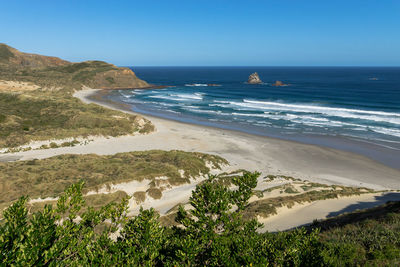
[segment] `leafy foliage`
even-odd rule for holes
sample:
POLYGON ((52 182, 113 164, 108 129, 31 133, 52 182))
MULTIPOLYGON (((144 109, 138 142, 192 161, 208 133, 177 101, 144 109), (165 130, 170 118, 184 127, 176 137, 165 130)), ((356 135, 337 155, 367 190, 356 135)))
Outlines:
POLYGON ((245 173, 243 176, 235 178, 233 182, 237 189, 232 191, 227 187, 216 181, 216 177, 212 176, 204 183, 199 186, 194 190, 190 199, 190 203, 193 208, 188 212, 181 206, 176 219, 185 229, 175 228, 177 235, 182 237, 187 236, 191 244, 188 246, 181 242, 182 238, 177 239, 176 249, 179 253, 181 263, 187 263, 194 262, 200 265, 204 264, 209 265, 226 265, 230 262, 236 262, 242 264, 247 264, 251 262, 253 251, 253 247, 248 247, 241 242, 247 237, 257 235, 256 231, 260 224, 255 220, 245 221, 242 217, 242 212, 252 194, 252 189, 256 186, 257 182, 258 173, 245 173), (236 250, 241 247, 237 254, 231 254, 231 250, 236 250))
MULTIPOLYGON (((0 227, 0 260, 2 265, 15 265, 19 266, 46 265, 50 266, 61 265, 86 266, 90 265, 117 266, 123 265, 138 266, 254 266, 338 266, 364 264, 360 261, 342 261, 349 256, 353 257, 362 249, 356 244, 343 240, 336 246, 325 238, 321 240, 319 230, 308 231, 302 228, 287 232, 261 234, 257 231, 261 225, 256 220, 243 218, 243 212, 256 185, 258 173, 246 173, 234 178, 232 187, 227 187, 218 181, 218 177, 212 176, 193 191, 188 209, 180 207, 176 220, 179 225, 171 228, 160 226, 159 216, 154 209, 146 210, 141 209, 138 215, 132 218, 127 218, 128 196, 119 203, 113 203, 96 210, 86 205, 82 196, 83 182, 70 186, 59 199, 56 207, 48 206, 30 216, 26 207, 27 197, 22 197, 4 212, 4 219, 0 227)), ((384 257, 398 257, 393 249, 388 249, 384 257)), ((379 261, 380 265, 396 261, 379 261)), ((391 237, 387 231, 385 237, 388 241, 391 237)))
POLYGON ((118 204, 110 204, 97 211, 90 208, 78 218, 78 214, 83 205, 82 189, 83 182, 72 186, 66 190, 64 195, 60 198, 55 209, 48 205, 42 211, 35 213, 29 220, 27 216, 27 210, 25 206, 27 198, 22 198, 4 212, 5 222, 0 229, 0 255, 2 263, 6 265, 30 266, 35 265, 56 265, 59 261, 66 265, 90 262, 96 264, 111 262, 111 257, 106 250, 111 247, 113 242, 109 235, 119 230, 118 226, 126 219, 127 198, 118 204), (99 235, 95 233, 96 228, 101 225, 105 227, 99 235))
POLYGON ((316 223, 310 227, 321 227, 321 239, 326 245, 324 256, 325 261, 331 265, 341 266, 350 265, 359 265, 398 266, 400 263, 400 202, 390 202, 382 206, 363 211, 343 215, 324 221, 316 223))

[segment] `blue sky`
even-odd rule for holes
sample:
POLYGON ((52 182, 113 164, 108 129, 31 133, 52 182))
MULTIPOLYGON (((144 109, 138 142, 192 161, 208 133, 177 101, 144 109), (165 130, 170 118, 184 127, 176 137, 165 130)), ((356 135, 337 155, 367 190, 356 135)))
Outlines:
POLYGON ((191 0, 91 1, 32 0, 22 1, 12 1, 2 1, 1 8, 0 42, 6 43, 22 51, 58 56, 71 61, 79 61, 93 59, 105 60, 118 65, 149 66, 258 66, 400 66, 400 0, 336 0, 332 1, 318 0, 280 0, 272 1, 242 0, 191 0))

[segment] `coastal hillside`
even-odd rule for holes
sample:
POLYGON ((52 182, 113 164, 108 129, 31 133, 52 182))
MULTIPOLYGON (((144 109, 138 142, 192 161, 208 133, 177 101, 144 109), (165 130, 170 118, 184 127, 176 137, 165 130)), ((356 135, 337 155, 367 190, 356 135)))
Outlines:
POLYGON ((123 68, 101 61, 88 61, 77 63, 68 62, 59 58, 21 52, 5 44, 0 44, 0 79, 7 81, 17 81, 33 83, 43 88, 59 89, 63 88, 72 89, 79 89, 83 86, 100 89, 142 88, 149 87, 148 83, 138 78, 133 71, 128 68, 123 68))
MULTIPOLYGON (((21 91, 21 88, 25 89, 28 86, 22 83, 20 87, 14 86, 12 92, 8 91, 0 91, 0 153, 36 149, 41 149, 60 146, 71 146, 88 142, 90 136, 118 136, 130 134, 143 134, 152 132, 154 128, 150 121, 138 115, 134 115, 108 109, 95 105, 87 105, 72 96, 67 92, 61 91, 44 91, 39 89, 27 91, 21 91), (29 143, 33 141, 40 141, 34 145, 29 143)), ((11 89, 9 84, 7 88, 11 89)))
POLYGON ((4 44, 0 44, 0 153, 14 152, 62 146, 72 146, 88 142, 89 136, 118 136, 130 134, 142 134, 151 132, 155 129, 149 120, 137 115, 129 115, 118 111, 114 111, 95 105, 87 105, 73 97, 73 92, 86 87, 102 89, 136 88, 149 87, 148 83, 140 79, 129 68, 120 68, 102 61, 89 61, 78 63, 72 63, 59 58, 25 53, 4 44), (32 145, 34 141, 40 142, 32 145))

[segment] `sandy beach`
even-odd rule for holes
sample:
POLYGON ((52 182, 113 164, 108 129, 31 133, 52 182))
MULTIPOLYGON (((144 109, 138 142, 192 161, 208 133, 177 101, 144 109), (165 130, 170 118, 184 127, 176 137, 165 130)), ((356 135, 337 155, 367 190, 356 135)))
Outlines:
MULTIPOLYGON (((68 147, 12 153, 0 155, 0 160, 14 159, 27 160, 35 158, 40 159, 67 153, 85 154, 89 153, 104 154, 113 154, 121 152, 149 150, 153 149, 172 150, 195 151, 219 155, 229 161, 231 170, 244 169, 251 171, 260 171, 262 175, 275 174, 292 176, 301 179, 330 184, 339 184, 351 186, 361 186, 379 190, 386 189, 400 189, 400 171, 386 166, 360 155, 328 148, 271 138, 252 135, 244 133, 183 123, 142 115, 151 121, 156 126, 156 132, 147 135, 125 136, 113 138, 98 137, 84 146, 68 147)), ((86 103, 94 103, 114 109, 135 114, 122 105, 114 104, 94 96, 102 90, 88 89, 78 91, 73 95, 86 103)))
MULTIPOLYGON (((400 189, 400 171, 386 166, 360 155, 328 148, 271 138, 251 135, 244 133, 177 122, 144 115, 148 119, 155 125, 156 131, 148 135, 124 136, 115 138, 97 137, 91 137, 92 141, 85 145, 12 153, 0 155, 0 161, 40 159, 62 154, 85 154, 92 153, 105 155, 131 151, 139 151, 156 149, 171 150, 195 151, 219 155, 229 161, 230 165, 225 167, 223 171, 230 171, 241 169, 261 172, 260 180, 267 175, 284 175, 306 180, 327 184, 333 184, 366 187, 377 190, 400 189)), ((308 204, 297 205, 291 209, 283 208, 278 215, 261 220, 268 225, 267 230, 283 230, 307 223, 311 223, 315 219, 321 219, 350 205, 369 200, 368 207, 383 204, 373 199, 381 194, 364 196, 355 196, 350 198, 326 200, 308 204)), ((191 190, 196 185, 192 184, 166 193, 160 201, 150 201, 142 204, 146 207, 155 206, 164 212, 169 208, 188 199, 191 190), (175 192, 181 192, 177 198, 175 192)), ((77 92, 73 95, 86 103, 95 103, 110 108, 132 113, 126 106, 104 100, 100 97, 105 91, 90 89, 86 89, 77 92)), ((395 200, 399 198, 398 193, 389 193, 385 200, 395 200)))

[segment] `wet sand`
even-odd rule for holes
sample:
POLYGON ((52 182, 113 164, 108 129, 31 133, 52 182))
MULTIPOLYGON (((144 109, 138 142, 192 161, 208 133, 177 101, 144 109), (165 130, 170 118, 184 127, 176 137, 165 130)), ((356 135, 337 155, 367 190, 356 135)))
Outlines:
MULTIPOLYGON (((400 171, 354 153, 313 145, 260 136, 234 131, 173 121, 150 116, 142 115, 151 121, 155 125, 156 131, 146 135, 130 135, 113 138, 103 137, 91 137, 92 141, 85 145, 4 154, 0 156, 0 161, 30 160, 35 158, 40 159, 62 154, 85 154, 92 153, 105 155, 123 152, 158 149, 165 150, 179 150, 201 152, 219 155, 229 161, 230 165, 224 167, 223 171, 230 171, 241 169, 261 172, 258 189, 262 190, 263 177, 270 174, 291 176, 296 178, 328 184, 336 184, 350 186, 362 186, 378 190, 391 189, 400 189, 400 171)), ((315 219, 321 219, 359 208, 364 208, 376 206, 390 200, 400 200, 400 193, 375 193, 336 199, 331 199, 296 205, 290 209, 284 207, 278 210, 278 214, 267 218, 258 218, 265 224, 263 231, 271 231, 284 230, 310 223, 315 219)), ((163 193, 163 197, 158 200, 147 199, 142 205, 147 208, 152 206, 162 214, 177 204, 187 202, 192 190, 199 181, 179 187, 163 193)), ((103 90, 86 89, 75 93, 76 97, 89 104, 93 103, 125 112, 136 114, 130 110, 131 106, 110 101, 103 98, 108 92, 103 90)), ((136 214, 139 206, 130 202, 130 215, 136 214)), ((123 186, 120 190, 127 191, 128 187, 123 186)), ((135 186, 132 190, 136 191, 140 189, 135 186)))
MULTIPOLYGON (((36 158, 40 159, 62 154, 71 153, 85 154, 89 153, 104 154, 113 154, 121 152, 156 149, 194 151, 215 154, 225 158, 229 161, 231 170, 244 169, 251 171, 260 171, 263 175, 274 174, 291 176, 302 179, 330 184, 341 184, 351 186, 362 186, 377 189, 400 189, 400 171, 389 167, 363 156, 357 154, 319 146, 253 135, 240 132, 184 123, 142 115, 152 121, 156 128, 155 132, 147 135, 127 136, 112 138, 98 137, 85 146, 67 147, 52 149, 27 151, 4 155, 0 155, 0 160, 5 157, 17 156, 24 160, 36 158)), ((105 92, 101 90, 88 89, 75 92, 76 97, 87 103, 95 103, 110 108, 120 110, 124 112, 135 113, 129 110, 129 106, 105 100, 102 96, 105 92)))

